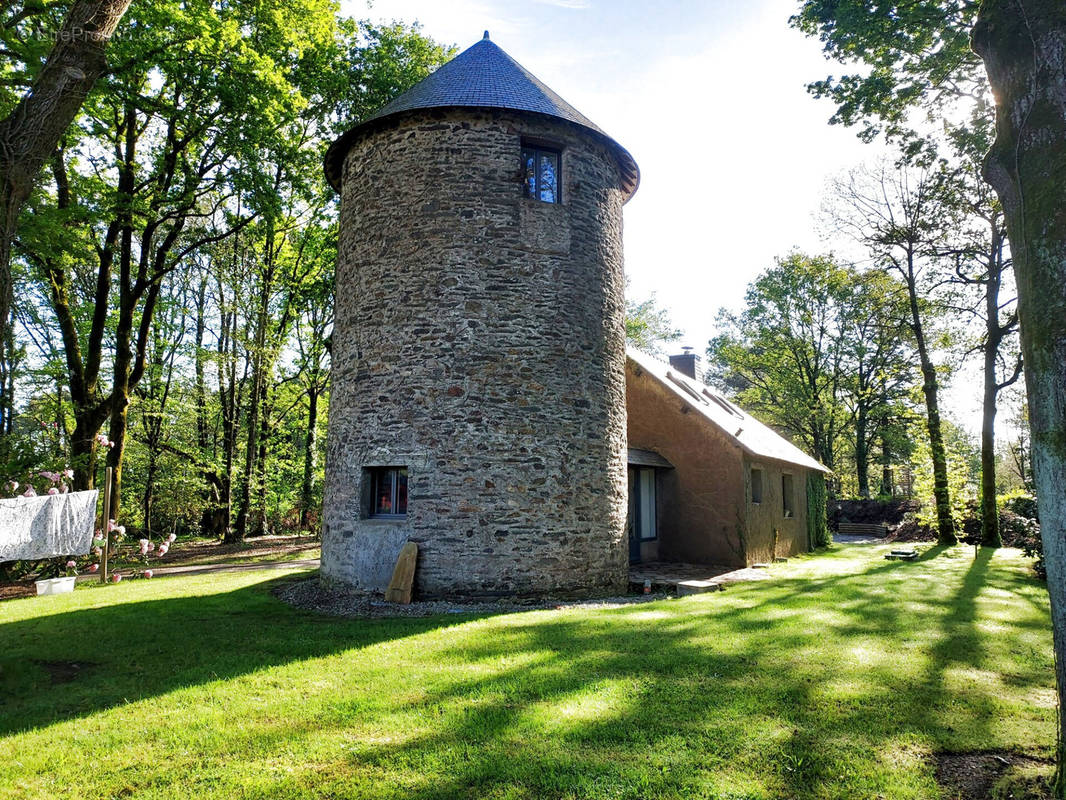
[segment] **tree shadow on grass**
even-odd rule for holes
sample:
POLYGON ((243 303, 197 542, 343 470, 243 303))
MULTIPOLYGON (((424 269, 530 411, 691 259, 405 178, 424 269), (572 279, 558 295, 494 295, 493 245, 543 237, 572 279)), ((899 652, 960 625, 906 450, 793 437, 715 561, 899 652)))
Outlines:
MULTIPOLYGON (((1011 583, 989 571, 989 556, 968 566, 947 564, 928 552, 916 563, 885 562, 856 573, 813 579, 789 579, 731 588, 725 595, 591 612, 578 610, 510 615, 469 624, 470 619, 345 620, 300 613, 278 603, 263 590, 275 581, 216 595, 138 603, 63 614, 2 626, 8 649, 0 658, 103 658, 92 677, 52 690, 38 672, 30 693, 6 700, 0 730, 18 730, 181 687, 232 678, 266 667, 350 651, 455 625, 454 635, 429 637, 367 672, 364 681, 330 691, 308 711, 264 713, 253 725, 226 732, 229 752, 257 754, 267 763, 278 752, 330 754, 307 763, 292 762, 285 775, 255 773, 241 789, 258 797, 406 797, 433 800, 467 797, 812 797, 875 796, 888 781, 890 796, 929 797, 938 794, 931 771, 883 765, 882 754, 896 755, 902 741, 932 747, 989 739, 995 686, 962 687, 947 674, 954 667, 993 669, 989 652, 974 641, 981 614, 974 601, 985 586, 1011 583), (926 581, 921 612, 907 611, 918 581, 926 581), (854 769, 865 770, 865 784, 849 782, 854 769)), ((220 766, 203 780, 234 780, 220 766)), ((363 660, 353 652, 349 668, 357 675, 363 660)))
MULTIPOLYGON (((491 628, 491 635, 467 636, 436 654, 442 661, 500 666, 522 652, 536 657, 514 665, 435 681, 431 689, 390 709, 395 721, 384 738, 377 733, 382 721, 339 707, 299 736, 318 736, 325 730, 345 731, 359 744, 338 763, 256 788, 263 797, 299 796, 310 791, 346 797, 384 795, 382 781, 411 799, 436 800, 464 797, 587 797, 763 796, 814 797, 872 796, 887 790, 890 796, 931 797, 939 794, 931 768, 893 766, 893 759, 907 759, 907 742, 938 750, 950 742, 993 741, 995 686, 960 686, 945 679, 952 667, 993 668, 977 637, 977 595, 990 581, 990 552, 965 568, 941 576, 946 585, 919 620, 890 598, 871 594, 889 570, 896 571, 904 589, 909 572, 892 563, 858 574, 812 582, 781 581, 736 589, 754 602, 727 608, 711 599, 604 611, 591 618, 561 614, 518 617, 491 628), (888 633, 888 650, 871 653, 869 663, 848 663, 834 654, 851 655, 850 645, 888 633), (907 631, 917 624, 931 628, 932 639, 914 643, 914 664, 907 662, 907 631), (849 599, 831 624, 819 620, 829 592, 849 599), (857 785, 849 775, 860 762, 867 773, 857 785), (795 622, 808 614, 810 626, 795 622), (605 692, 613 701, 597 702, 605 692)), ((278 737, 293 736, 292 729, 278 724, 278 737)))
POLYGON ((294 578, 286 575, 226 592, 116 604, 36 617, 0 625, 0 734, 10 734, 93 713, 115 705, 162 694, 172 689, 232 678, 267 667, 368 647, 380 642, 412 636, 459 622, 455 618, 345 619, 296 610, 273 597, 271 589, 294 578), (57 685, 55 665, 78 664, 78 679, 57 685))

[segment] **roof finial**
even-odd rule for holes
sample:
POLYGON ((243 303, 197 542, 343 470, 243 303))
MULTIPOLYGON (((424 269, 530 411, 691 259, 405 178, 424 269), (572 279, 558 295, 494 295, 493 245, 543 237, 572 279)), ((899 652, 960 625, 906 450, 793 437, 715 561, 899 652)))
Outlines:
POLYGON ((488 29, 487 31, 486 29, 484 32, 483 38, 484 40, 488 40, 490 38, 488 29))

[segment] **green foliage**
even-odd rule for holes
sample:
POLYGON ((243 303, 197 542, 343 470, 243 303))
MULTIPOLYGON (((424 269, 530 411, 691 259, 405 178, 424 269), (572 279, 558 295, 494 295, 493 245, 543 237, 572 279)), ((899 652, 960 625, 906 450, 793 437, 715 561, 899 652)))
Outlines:
POLYGON ((808 540, 814 548, 825 547, 832 543, 832 534, 827 525, 827 495, 825 477, 821 472, 807 471, 807 477, 806 496, 807 500, 807 518, 808 540))
POLYGON ((745 309, 738 315, 721 309, 717 323, 723 333, 710 341, 707 351, 709 377, 723 387, 734 390, 739 404, 764 416, 768 421, 800 439, 819 461, 833 468, 835 450, 844 425, 845 412, 840 402, 842 347, 839 312, 849 292, 850 278, 849 272, 828 257, 812 257, 796 252, 779 261, 750 285, 745 297, 745 309))
MULTIPOLYGON (((958 426, 946 420, 942 420, 947 468, 951 515, 957 530, 961 532, 969 507, 977 503, 980 471, 980 454, 978 445, 958 426)), ((935 528, 937 524, 937 514, 934 493, 934 478, 928 437, 922 435, 920 428, 924 425, 924 421, 914 423, 918 429, 912 434, 916 444, 911 457, 912 487, 913 496, 923 504, 916 516, 919 523, 935 528)))
POLYGON ((1032 494, 1022 489, 1016 489, 1005 494, 997 496, 997 505, 1000 509, 1009 511, 1024 518, 1032 520, 1038 520, 1037 500, 1032 494))
POLYGON ((791 18, 791 24, 809 36, 820 38, 826 57, 859 68, 840 76, 814 82, 807 87, 814 96, 829 99, 837 106, 831 123, 862 126, 860 137, 868 142, 883 132, 890 138, 902 141, 915 156, 929 144, 924 135, 931 129, 956 127, 990 130, 993 120, 991 98, 982 62, 971 49, 969 39, 979 4, 970 0, 915 0, 903 4, 893 0, 803 0, 799 13, 791 18), (914 109, 925 111, 929 123, 922 132, 916 125, 914 109))
POLYGON ((908 414, 907 394, 914 379, 907 327, 901 320, 902 292, 899 283, 880 271, 863 272, 837 263, 829 256, 811 256, 795 251, 758 277, 748 288, 742 313, 719 312, 718 323, 722 333, 708 344, 708 378, 736 395, 738 402, 799 441, 824 464, 835 470, 846 451, 867 462, 876 443, 890 439, 908 414))
POLYGON ((672 324, 667 310, 659 307, 654 293, 642 301, 633 300, 628 297, 628 289, 629 283, 628 278, 626 282, 627 293, 625 323, 627 343, 651 354, 662 352, 662 344, 677 341, 683 333, 672 324))
MULTIPOLYGON (((82 470, 85 483, 101 470, 95 451, 69 454, 101 428, 126 432, 111 458, 123 463, 122 518, 135 528, 193 530, 222 506, 235 510, 240 488, 251 480, 250 512, 270 519, 266 529, 290 522, 301 505, 321 497, 336 233, 336 200, 322 178, 322 154, 333 136, 440 66, 455 51, 400 23, 378 26, 341 17, 333 0, 234 2, 164 0, 132 5, 108 51, 110 69, 88 98, 22 219, 15 262, 19 318, 33 346, 21 363, 13 434, 0 441, 0 459, 11 473, 67 461, 82 470), (314 392, 320 405, 312 436, 308 430, 308 394, 314 392), (112 391, 128 398, 129 405, 112 403, 112 391)), ((0 21, 0 36, 12 59, 0 67, 0 109, 15 95, 15 78, 36 68, 38 31, 53 29, 70 3, 56 2, 0 21)))

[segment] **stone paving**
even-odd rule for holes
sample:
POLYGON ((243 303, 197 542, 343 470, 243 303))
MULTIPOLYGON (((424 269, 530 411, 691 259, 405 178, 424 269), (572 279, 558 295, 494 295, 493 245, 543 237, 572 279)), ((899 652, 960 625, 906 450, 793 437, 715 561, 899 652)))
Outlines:
POLYGON ((833 533, 833 542, 841 544, 884 544, 888 543, 883 536, 847 534, 833 533))
POLYGON ((679 583, 706 583, 715 584, 719 588, 725 584, 747 581, 765 580, 770 577, 766 569, 748 567, 740 568, 718 565, 704 565, 664 562, 649 562, 630 565, 630 586, 640 591, 647 580, 651 580, 651 590, 655 592, 662 591, 677 592, 679 583))

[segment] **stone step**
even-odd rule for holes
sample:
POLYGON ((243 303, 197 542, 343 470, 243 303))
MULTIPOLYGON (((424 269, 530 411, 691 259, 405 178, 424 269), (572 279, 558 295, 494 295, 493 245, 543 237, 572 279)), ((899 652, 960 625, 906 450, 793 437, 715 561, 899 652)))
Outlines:
POLYGON ((918 552, 900 552, 894 551, 885 555, 885 559, 890 560, 897 560, 912 561, 918 557, 918 552))
POLYGON ((721 583, 710 580, 689 580, 676 583, 676 592, 679 597, 709 592, 721 591, 722 587, 721 583))
POLYGON ((844 535, 859 535, 883 537, 887 535, 887 526, 883 523, 861 523, 839 522, 837 532, 844 535))

